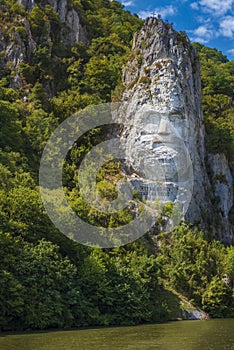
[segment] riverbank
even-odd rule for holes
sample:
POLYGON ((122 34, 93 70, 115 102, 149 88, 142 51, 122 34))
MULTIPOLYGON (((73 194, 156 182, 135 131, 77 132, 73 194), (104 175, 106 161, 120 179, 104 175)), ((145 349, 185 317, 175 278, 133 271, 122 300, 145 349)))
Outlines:
POLYGON ((210 316, 206 313, 194 305, 187 299, 182 295, 169 287, 170 286, 165 285, 165 293, 167 293, 166 297, 168 304, 169 309, 168 312, 168 318, 159 320, 156 322, 139 323, 134 325, 109 325, 107 326, 103 325, 93 326, 95 325, 80 327, 74 327, 54 328, 50 328, 34 330, 33 329, 19 330, 0 331, 0 336, 9 335, 13 335, 41 333, 55 332, 72 331, 88 330, 97 329, 122 328, 127 327, 135 327, 147 325, 156 325, 165 324, 173 322, 189 321, 202 320, 210 320, 210 316))

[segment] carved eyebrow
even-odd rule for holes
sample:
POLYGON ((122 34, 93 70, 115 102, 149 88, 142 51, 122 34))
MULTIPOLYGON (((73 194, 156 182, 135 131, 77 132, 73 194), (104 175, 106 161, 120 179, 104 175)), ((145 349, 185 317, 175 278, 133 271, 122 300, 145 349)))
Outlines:
POLYGON ((151 114, 147 114, 146 117, 149 118, 157 119, 161 119, 162 117, 152 113, 151 114))
POLYGON ((152 110, 150 111, 149 111, 146 113, 147 117, 153 116, 154 117, 161 118, 164 116, 158 112, 152 110))

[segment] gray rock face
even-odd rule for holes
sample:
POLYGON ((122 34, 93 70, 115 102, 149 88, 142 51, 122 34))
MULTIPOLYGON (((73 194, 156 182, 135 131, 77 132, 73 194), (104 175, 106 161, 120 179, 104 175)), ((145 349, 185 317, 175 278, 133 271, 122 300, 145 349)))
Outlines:
POLYGON ((183 319, 188 320, 205 320, 209 319, 209 315, 204 312, 205 311, 199 310, 187 310, 183 312, 183 319))
MULTIPOLYGON (((67 0, 48 0, 44 1, 44 5, 47 2, 54 10, 58 14, 62 24, 64 24, 65 28, 63 28, 61 33, 64 44, 74 45, 77 42, 82 42, 86 43, 88 42, 87 38, 87 34, 85 28, 81 25, 78 13, 76 11, 74 8, 69 7, 67 0)), ((18 3, 23 5, 25 9, 30 11, 35 5, 35 0, 18 0, 18 3)))
POLYGON ((31 10, 35 5, 35 1, 33 0, 18 0, 19 5, 23 5, 26 10, 31 10))
POLYGON ((218 208, 220 209, 224 218, 228 218, 228 215, 233 205, 233 180, 230 168, 227 160, 224 154, 218 154, 212 155, 210 154, 208 159, 210 166, 213 171, 212 177, 213 179, 215 196, 219 198, 218 208))
POLYGON ((22 84, 21 78, 18 73, 18 67, 21 62, 27 62, 30 58, 36 48, 36 44, 32 37, 29 23, 24 17, 22 20, 22 25, 25 29, 27 40, 23 40, 17 31, 13 32, 10 40, 5 39, 4 35, 0 31, 0 49, 5 53, 4 58, 0 60, 0 66, 2 70, 6 63, 10 64, 15 72, 14 77, 10 83, 10 86, 15 89, 19 89, 22 84))
POLYGON ((217 207, 219 211, 220 219, 223 228, 224 228, 222 236, 224 241, 229 242, 233 242, 233 226, 229 219, 230 211, 232 210, 234 201, 233 192, 233 176, 231 172, 230 166, 224 154, 208 154, 208 162, 210 167, 212 171, 211 177, 211 181, 213 185, 213 192, 217 203, 217 207))
MULTIPOLYGON (((25 37, 23 38, 16 29, 10 36, 6 38, 0 29, 0 51, 5 53, 4 57, 0 61, 0 68, 3 69, 6 63, 10 64, 15 72, 15 74, 10 84, 11 88, 17 89, 23 84, 18 73, 18 67, 21 62, 29 63, 33 54, 37 47, 37 43, 33 39, 29 22, 26 18, 22 18, 20 24, 25 30, 25 37)), ((64 46, 73 46, 78 42, 88 43, 88 39, 86 31, 83 25, 81 24, 79 16, 75 9, 69 6, 66 0, 45 0, 42 5, 49 4, 59 16, 62 24, 60 32, 60 38, 64 46)), ((36 4, 34 0, 18 0, 19 4, 24 6, 27 11, 31 11, 36 4)), ((50 51, 52 47, 51 30, 49 21, 46 23, 47 27, 47 33, 45 41, 49 45, 47 45, 50 51)))
POLYGON ((67 27, 62 30, 62 38, 65 43, 70 43, 68 44, 73 45, 77 42, 81 42, 88 43, 86 29, 81 25, 80 21, 79 16, 75 9, 73 8, 69 8, 67 1, 68 0, 48 0, 49 5, 50 5, 59 16, 62 23, 67 27))
POLYGON ((232 183, 232 178, 228 164, 223 155, 210 156, 210 164, 215 175, 222 171, 227 178, 227 183, 218 183, 212 193, 212 180, 208 176, 205 145, 205 133, 201 103, 200 71, 199 62, 194 49, 186 37, 175 32, 171 27, 160 20, 149 18, 140 32, 136 34, 133 41, 132 58, 128 63, 122 76, 126 87, 123 97, 122 110, 119 121, 125 124, 120 137, 126 140, 127 171, 131 182, 144 198, 151 201, 160 194, 162 201, 171 200, 181 204, 180 209, 184 213, 187 209, 187 202, 190 202, 185 218, 218 235, 220 239, 230 242, 233 238, 231 225, 228 221, 228 214, 233 204, 232 183), (215 206, 214 201, 215 196, 223 197, 221 202, 215 206), (192 175, 188 158, 191 159, 193 171, 192 175), (217 218, 213 217, 215 209, 217 218), (217 227, 216 220, 221 224, 217 227), (193 195, 190 201, 190 191, 193 195))

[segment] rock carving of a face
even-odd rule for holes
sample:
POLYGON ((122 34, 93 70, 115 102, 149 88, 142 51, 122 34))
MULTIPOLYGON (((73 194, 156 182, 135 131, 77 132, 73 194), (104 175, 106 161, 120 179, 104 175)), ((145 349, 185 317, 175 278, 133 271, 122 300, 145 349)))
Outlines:
POLYGON ((159 113, 148 107, 148 109, 137 112, 134 119, 134 124, 130 127, 126 142, 126 156, 128 168, 131 169, 129 178, 132 185, 140 194, 141 198, 153 203, 157 197, 163 203, 168 201, 177 202, 182 202, 181 210, 184 211, 183 204, 191 193, 191 183, 192 169, 189 156, 183 140, 173 125, 176 123, 176 116, 173 117, 173 124, 170 120, 170 117, 166 114, 159 113))

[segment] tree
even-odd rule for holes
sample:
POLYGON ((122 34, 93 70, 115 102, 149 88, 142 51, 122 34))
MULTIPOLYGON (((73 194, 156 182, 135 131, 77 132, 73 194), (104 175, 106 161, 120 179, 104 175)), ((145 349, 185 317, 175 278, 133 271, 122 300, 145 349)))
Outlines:
POLYGON ((215 317, 224 317, 227 313, 228 310, 231 305, 232 294, 232 290, 227 286, 223 280, 222 280, 217 276, 215 276, 208 285, 205 291, 202 296, 202 304, 205 311, 209 313, 210 316, 215 317))
POLYGON ((19 125, 17 125, 17 120, 18 114, 16 109, 10 102, 6 101, 0 101, 0 147, 2 148, 11 147, 12 149, 16 149, 20 147, 21 144, 20 131, 19 125))
POLYGON ((211 152, 223 152, 229 159, 233 159, 234 149, 234 107, 233 103, 234 93, 234 81, 233 77, 234 69, 234 61, 228 61, 226 56, 215 49, 211 49, 200 44, 194 44, 201 62, 201 72, 202 92, 203 96, 202 100, 207 136, 206 140, 208 149, 211 152))
POLYGON ((5 250, 1 253, 0 276, 0 307, 1 311, 0 322, 0 329, 6 330, 13 329, 42 329, 50 327, 57 327, 68 326, 74 324, 74 319, 73 308, 78 306, 82 302, 82 298, 77 281, 77 269, 67 258, 63 258, 58 251, 58 247, 47 241, 42 240, 35 245, 22 240, 22 238, 15 238, 10 235, 0 232, 0 240, 1 248, 5 250))

